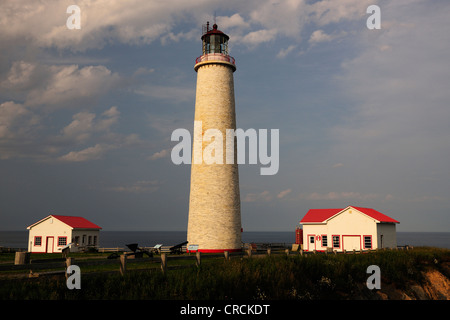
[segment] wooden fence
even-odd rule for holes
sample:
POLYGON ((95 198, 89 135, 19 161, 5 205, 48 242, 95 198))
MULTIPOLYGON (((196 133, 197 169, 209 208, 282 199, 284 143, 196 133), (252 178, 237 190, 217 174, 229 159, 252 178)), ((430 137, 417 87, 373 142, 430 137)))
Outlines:
MULTIPOLYGON (((198 266, 201 264, 202 256, 201 252, 193 252, 179 255, 175 254, 170 254, 168 248, 162 248, 160 255, 148 258, 140 257, 140 255, 128 252, 118 255, 116 259, 87 259, 63 258, 30 260, 30 252, 16 252, 15 264, 0 264, 0 276, 2 271, 29 271, 29 274, 20 274, 14 273, 19 277, 35 277, 49 275, 65 274, 67 267, 72 264, 80 266, 105 265, 117 265, 119 273, 124 274, 127 272, 127 266, 128 262, 138 263, 143 265, 147 268, 156 268, 159 263, 162 273, 172 268, 189 267, 189 264, 181 266, 177 263, 183 260, 192 260, 198 266), (55 271, 45 271, 50 269, 58 269, 55 271), (169 261, 171 262, 169 267, 169 261)), ((259 251, 257 252, 250 249, 240 252, 225 252, 222 254, 203 254, 207 258, 224 258, 227 260, 237 256, 241 257, 244 256, 250 257, 255 256, 261 256, 274 253, 270 247, 265 252, 259 251)))
MULTIPOLYGON (((64 275, 69 265, 85 266, 100 265, 116 265, 118 272, 123 275, 127 273, 127 265, 129 261, 144 265, 144 269, 157 268, 159 263, 162 272, 165 273, 168 269, 188 267, 192 265, 186 264, 177 264, 177 262, 184 260, 190 260, 194 261, 195 265, 200 266, 203 258, 223 258, 227 261, 233 257, 244 257, 246 258, 270 256, 274 254, 297 255, 326 254, 358 254, 378 251, 379 250, 351 251, 338 252, 330 250, 326 252, 304 251, 296 247, 292 247, 293 250, 282 247, 255 248, 255 246, 251 246, 240 252, 225 252, 221 254, 203 254, 199 252, 192 252, 187 254, 177 255, 170 254, 164 250, 159 256, 145 258, 139 257, 133 253, 124 253, 120 255, 116 255, 117 259, 75 259, 71 257, 65 258, 30 260, 28 252, 16 252, 15 264, 0 264, 0 271, 24 271, 29 270, 28 274, 14 274, 18 277, 35 277, 49 275, 64 275), (50 269, 56 269, 56 271, 44 271, 50 269)), ((407 250, 413 247, 406 246, 388 250, 402 249, 407 250)), ((101 272, 112 272, 110 271, 98 271, 101 272)), ((388 249, 378 249, 382 251, 388 249)))

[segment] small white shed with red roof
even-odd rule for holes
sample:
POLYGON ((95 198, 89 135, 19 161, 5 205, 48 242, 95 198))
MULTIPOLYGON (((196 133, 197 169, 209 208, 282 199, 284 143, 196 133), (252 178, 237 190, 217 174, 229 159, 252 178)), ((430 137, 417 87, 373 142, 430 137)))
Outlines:
POLYGON ((340 252, 344 251, 377 249, 378 248, 393 248, 397 247, 396 234, 396 225, 400 222, 374 209, 349 206, 342 209, 310 209, 300 222, 303 228, 303 251, 324 251, 330 248, 340 252))
POLYGON ((27 227, 29 231, 28 251, 35 253, 60 253, 63 248, 70 245, 70 252, 75 252, 90 248, 98 248, 99 238, 99 232, 102 228, 83 217, 56 215, 50 215, 45 218, 27 227))

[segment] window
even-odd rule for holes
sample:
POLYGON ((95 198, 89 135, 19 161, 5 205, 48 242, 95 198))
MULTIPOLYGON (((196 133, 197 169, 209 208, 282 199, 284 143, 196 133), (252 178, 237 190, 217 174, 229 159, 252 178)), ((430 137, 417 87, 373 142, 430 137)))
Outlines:
POLYGON ((367 249, 371 249, 372 247, 372 236, 364 236, 364 248, 367 249))
POLYGON ((42 244, 42 237, 40 236, 35 236, 34 245, 37 246, 41 246, 42 244))
POLYGON ((340 240, 339 236, 333 236, 333 248, 340 248, 340 240))
POLYGON ((79 245, 79 236, 75 236, 74 241, 75 244, 78 245, 79 245))
POLYGON ((84 245, 86 242, 86 235, 83 235, 82 238, 82 244, 84 245))
POLYGON ((88 245, 91 245, 92 243, 92 236, 88 236, 88 245))
POLYGON ((97 236, 94 236, 93 240, 94 239, 93 245, 95 245, 96 247, 97 243, 97 236))
POLYGON ((327 247, 327 235, 322 235, 322 247, 327 247))
POLYGON ((314 242, 314 236, 310 236, 310 243, 313 244, 314 242))
POLYGON ((58 246, 63 246, 67 245, 67 237, 58 237, 58 246))

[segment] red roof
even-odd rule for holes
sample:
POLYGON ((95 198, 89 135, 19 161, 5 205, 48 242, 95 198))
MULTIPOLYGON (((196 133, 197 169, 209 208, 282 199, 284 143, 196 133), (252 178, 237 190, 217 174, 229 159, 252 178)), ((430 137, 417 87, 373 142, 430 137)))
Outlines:
POLYGON ((50 215, 45 218, 27 227, 27 229, 29 229, 51 217, 55 218, 75 229, 102 229, 102 228, 95 224, 82 217, 71 216, 55 215, 50 215))
MULTIPOLYGON (((310 209, 302 219, 299 223, 319 223, 324 222, 335 215, 347 208, 342 208, 340 209, 310 209)), ((355 207, 351 207, 365 214, 378 221, 383 222, 399 223, 400 222, 387 216, 382 213, 370 208, 355 207)))
POLYGON ((59 220, 73 228, 84 229, 100 229, 102 228, 93 223, 82 217, 72 216, 52 215, 51 216, 59 220))
POLYGON ((206 33, 202 35, 201 39, 203 40, 204 37, 213 34, 220 34, 224 36, 227 40, 229 39, 228 35, 227 35, 221 31, 216 28, 218 28, 217 24, 215 24, 213 25, 213 29, 209 29, 209 24, 208 22, 208 26, 206 30, 206 33))
POLYGON ((300 223, 315 222, 322 222, 326 220, 332 216, 338 213, 344 209, 310 209, 300 222, 300 223))

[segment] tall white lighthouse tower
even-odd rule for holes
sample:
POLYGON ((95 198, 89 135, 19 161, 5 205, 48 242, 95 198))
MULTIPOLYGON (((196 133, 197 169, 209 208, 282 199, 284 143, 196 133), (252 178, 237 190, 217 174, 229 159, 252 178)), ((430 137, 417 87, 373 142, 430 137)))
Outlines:
MULTIPOLYGON (((228 36, 218 29, 215 23, 211 29, 208 22, 203 28, 202 42, 203 54, 196 59, 196 63, 194 68, 197 73, 197 82, 195 108, 194 145, 192 158, 190 195, 187 239, 190 245, 198 245, 198 252, 210 252, 237 251, 241 250, 241 220, 239 183, 237 159, 236 137, 232 142, 234 153, 234 161, 230 161, 230 152, 227 148, 226 129, 236 130, 234 86, 233 74, 236 69, 234 58, 228 55, 228 36), (216 129, 222 133, 223 141, 219 145, 223 146, 223 161, 216 161, 216 163, 205 162, 205 153, 211 152, 206 147, 213 142, 214 138, 210 140, 204 133, 209 129, 216 129)), ((218 152, 217 148, 214 152, 218 152)))

